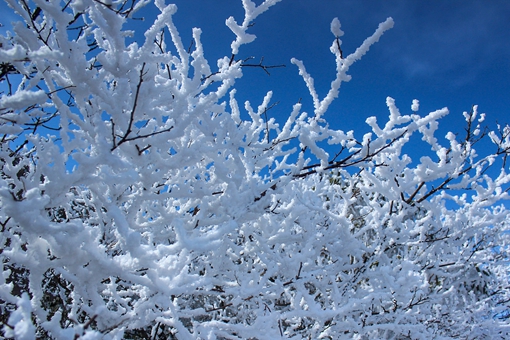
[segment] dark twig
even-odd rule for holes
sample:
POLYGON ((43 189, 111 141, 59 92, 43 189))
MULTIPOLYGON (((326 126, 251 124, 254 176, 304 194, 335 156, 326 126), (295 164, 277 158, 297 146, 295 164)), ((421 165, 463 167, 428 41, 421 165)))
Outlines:
MULTIPOLYGON (((330 161, 330 165, 324 168, 324 170, 329 170, 339 168, 344 168, 348 167, 371 160, 375 156, 391 146, 398 140, 404 136, 407 132, 407 129, 398 136, 394 138, 388 143, 382 147, 374 151, 370 152, 369 144, 367 146, 367 150, 366 155, 359 159, 349 162, 349 160, 360 153, 363 149, 361 148, 351 154, 343 159, 339 161, 332 163, 330 161)), ((303 168, 303 170, 311 170, 304 173, 293 175, 297 178, 305 177, 309 175, 317 173, 317 169, 321 164, 317 163, 303 168)))
POLYGON ((264 65, 263 63, 264 57, 261 57, 260 62, 257 64, 247 64, 243 62, 241 64, 242 67, 259 67, 263 69, 269 77, 270 73, 268 70, 268 69, 286 67, 286 65, 285 64, 273 65, 264 65))
POLYGON ((300 276, 303 265, 303 264, 301 261, 300 264, 297 275, 296 274, 296 279, 300 279, 302 277, 300 276))
POLYGON ((0 232, 4 232, 5 230, 5 228, 8 222, 10 221, 11 217, 7 217, 7 218, 4 222, 0 222, 0 224, 2 228, 1 227, 0 232))
POLYGON ((159 330, 159 329, 161 326, 161 322, 158 322, 156 325, 156 326, 153 337, 152 336, 152 340, 155 340, 157 337, 159 330))
POLYGON ((337 35, 336 40, 336 42, 339 53, 340 58, 343 59, 343 52, 341 48, 340 41, 339 37, 337 35))
POLYGON ((264 116, 266 127, 266 139, 269 144, 269 139, 270 137, 268 119, 267 115, 267 111, 268 111, 272 108, 279 104, 279 101, 272 104, 268 107, 264 108, 264 116))
POLYGON ((187 51, 189 55, 190 53, 191 55, 191 51, 195 43, 196 42, 192 39, 189 46, 187 51))
POLYGON ((147 146, 141 149, 140 148, 138 145, 135 145, 136 148, 138 152, 138 155, 142 155, 143 152, 147 150, 151 147, 151 144, 148 144, 147 146))
POLYGON ((125 141, 131 141, 135 140, 140 139, 151 137, 162 133, 168 132, 172 130, 174 126, 172 126, 168 128, 163 130, 153 132, 148 134, 142 135, 138 135, 134 137, 125 139, 125 141))
POLYGON ((123 143, 127 141, 129 135, 132 131, 132 127, 134 123, 135 114, 138 103, 139 95, 141 86, 143 82, 144 70, 146 63, 144 62, 140 71, 139 80, 136 90, 135 96, 132 109, 131 112, 127 130, 126 131, 124 135, 119 142, 115 146, 115 138, 114 141, 114 146, 112 149, 112 151, 117 147, 123 143))
MULTIPOLYGON (((161 53, 165 53, 164 48, 163 50, 164 33, 164 29, 162 29, 161 32, 159 39, 155 39, 155 43, 158 47, 161 53)), ((165 64, 169 79, 172 79, 170 67, 168 64, 165 64)))
POLYGON ((222 305, 218 307, 206 310, 204 311, 207 312, 211 312, 216 311, 223 310, 228 307, 233 305, 232 303, 229 303, 222 305))
POLYGON ((407 199, 404 198, 403 193, 401 193, 401 197, 407 204, 411 204, 413 201, 415 197, 419 192, 421 189, 425 184, 425 183, 426 182, 422 181, 417 188, 409 198, 407 199))
POLYGON ((134 9, 134 5, 136 2, 136 0, 131 0, 131 5, 129 9, 124 10, 125 5, 127 4, 128 0, 125 0, 122 4, 119 9, 114 8, 111 4, 106 3, 99 0, 93 0, 93 1, 102 5, 106 8, 117 14, 121 15, 125 17, 128 17, 134 9))

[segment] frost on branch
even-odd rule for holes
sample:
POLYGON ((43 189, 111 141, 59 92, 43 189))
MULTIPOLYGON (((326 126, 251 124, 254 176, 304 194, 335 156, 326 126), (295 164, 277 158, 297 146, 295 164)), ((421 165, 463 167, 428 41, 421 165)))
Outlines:
POLYGON ((240 46, 246 44, 250 43, 255 40, 256 36, 252 34, 246 32, 255 19, 261 14, 266 11, 272 6, 276 4, 282 0, 264 0, 263 3, 258 6, 251 0, 241 0, 245 11, 245 17, 242 24, 240 26, 233 17, 229 17, 226 21, 226 24, 230 29, 236 36, 236 40, 232 42, 231 46, 232 50, 232 55, 238 55, 240 46))
POLYGON ((132 33, 123 27, 147 1, 7 1, 25 22, 14 24, 11 35, 1 37, 0 156, 0 215, 2 274, 0 282, 1 329, 3 337, 63 339, 273 339, 285 338, 322 339, 357 339, 506 338, 508 321, 508 212, 502 202, 508 198, 509 126, 487 131, 476 106, 464 114, 466 128, 458 134, 437 135, 439 120, 448 113, 447 108, 421 115, 417 99, 412 104, 410 113, 400 112, 393 98, 387 98, 388 120, 381 123, 374 117, 366 119, 370 131, 358 138, 353 131, 336 130, 327 124, 326 113, 354 61, 359 60, 394 22, 388 18, 355 52, 342 51, 340 21, 332 20, 332 50, 338 68, 326 98, 320 99, 302 61, 294 60, 312 98, 313 115, 305 113, 306 103, 295 103, 283 124, 271 117, 273 95, 270 90, 258 105, 236 102, 235 80, 242 76, 241 47, 255 38, 248 32, 251 21, 279 1, 241 1, 246 13, 242 25, 229 18, 226 25, 237 35, 225 57, 210 65, 204 55, 200 29, 193 29, 194 49, 185 48, 173 20, 178 7, 156 0, 159 14, 140 42, 126 43, 132 33), (409 143, 421 143, 422 155, 406 154, 409 143))

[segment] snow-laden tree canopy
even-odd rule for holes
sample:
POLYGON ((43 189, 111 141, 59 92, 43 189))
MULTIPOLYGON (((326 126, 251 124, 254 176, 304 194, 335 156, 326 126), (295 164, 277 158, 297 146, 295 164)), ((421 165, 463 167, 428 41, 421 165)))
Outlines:
POLYGON ((150 1, 105 0, 6 0, 24 21, 13 25, 11 34, 0 37, 1 80, 0 115, 0 214, 2 275, 0 281, 0 318, 3 337, 19 339, 49 338, 58 339, 501 339, 508 337, 508 241, 510 216, 502 201, 507 200, 510 177, 506 158, 510 151, 510 128, 504 125, 493 131, 483 128, 484 117, 475 106, 464 114, 465 129, 439 137, 435 132, 447 108, 424 114, 416 101, 402 114, 392 98, 385 99, 390 113, 386 122, 366 119, 371 131, 361 137, 329 126, 324 118, 330 104, 338 95, 341 83, 349 80, 348 71, 394 23, 389 17, 354 52, 342 51, 339 37, 343 35, 338 18, 331 23, 331 51, 337 63, 328 94, 322 99, 314 88, 314 80, 301 60, 292 60, 307 87, 313 103, 313 112, 305 112, 298 95, 284 122, 266 118, 272 96, 271 92, 256 105, 236 101, 235 81, 243 75, 242 46, 254 40, 249 25, 279 0, 266 0, 258 4, 242 0, 246 17, 226 19, 226 24, 235 35, 230 54, 212 63, 205 59, 198 28, 193 30, 194 48, 185 47, 172 20, 177 6, 154 1, 160 12, 142 41, 126 43, 132 34, 126 27, 135 12, 150 1), (427 145, 421 158, 407 156, 404 146, 420 140, 427 145))

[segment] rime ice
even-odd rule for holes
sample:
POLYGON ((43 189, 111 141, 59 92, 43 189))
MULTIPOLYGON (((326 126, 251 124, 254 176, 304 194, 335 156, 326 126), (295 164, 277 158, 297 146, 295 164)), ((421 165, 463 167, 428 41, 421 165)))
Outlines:
POLYGON ((2 38, 1 60, 9 65, 3 79, 12 81, 0 98, 0 256, 2 263, 0 290, 3 337, 71 339, 171 338, 180 339, 359 339, 508 338, 508 278, 509 212, 502 203, 509 198, 508 157, 510 141, 508 125, 489 132, 481 125, 485 117, 475 106, 464 114, 465 127, 442 136, 437 133, 441 119, 450 112, 445 108, 418 114, 418 99, 399 110, 397 98, 386 97, 387 113, 368 118, 366 131, 351 131, 348 126, 330 126, 327 121, 331 103, 340 93, 342 83, 351 80, 348 71, 394 23, 389 17, 353 53, 342 55, 339 37, 343 35, 338 18, 331 21, 331 50, 336 68, 330 79, 316 79, 304 66, 314 61, 292 60, 310 97, 287 108, 289 114, 281 123, 267 113, 278 96, 268 89, 264 97, 239 103, 235 82, 244 75, 237 54, 254 39, 250 24, 279 1, 240 1, 245 17, 225 21, 233 33, 232 51, 215 61, 206 60, 200 28, 192 30, 193 45, 185 44, 173 20, 178 6, 155 0, 159 13, 141 41, 132 42, 125 25, 147 1, 128 2, 84 0, 68 2, 7 0, 24 21, 13 26, 13 39, 2 38), (328 92, 320 96, 315 87, 327 81, 328 92), (416 160, 407 154, 409 148, 418 149, 416 160))

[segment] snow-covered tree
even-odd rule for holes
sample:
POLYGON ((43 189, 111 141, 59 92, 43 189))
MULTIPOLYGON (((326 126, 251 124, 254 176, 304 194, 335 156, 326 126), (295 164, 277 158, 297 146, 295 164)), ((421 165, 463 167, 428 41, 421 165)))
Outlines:
POLYGON ((501 125, 495 132, 483 128, 484 117, 475 106, 464 114, 467 128, 458 135, 436 136, 439 120, 449 112, 445 108, 423 115, 416 100, 408 113, 402 114, 391 97, 386 100, 390 116, 382 126, 373 117, 366 120, 372 132, 359 136, 329 126, 323 118, 353 63, 361 58, 393 23, 390 17, 350 55, 341 49, 341 28, 337 18, 331 24, 331 51, 336 60, 336 73, 326 97, 320 98, 302 61, 292 59, 309 90, 314 107, 312 113, 305 112, 298 96, 284 123, 266 118, 273 94, 269 91, 256 109, 247 101, 242 109, 236 100, 235 80, 243 76, 242 47, 256 37, 248 32, 252 21, 280 0, 242 1, 245 13, 242 23, 231 17, 225 22, 235 35, 229 54, 211 66, 204 56, 199 29, 193 29, 194 48, 185 47, 172 20, 177 6, 154 1, 160 12, 142 41, 127 43, 132 33, 124 27, 136 11, 150 2, 146 0, 6 0, 23 21, 15 24, 10 34, 0 38, 1 77, 0 118, 0 214, 2 275, 0 281, 0 320, 4 337, 19 339, 49 338, 60 339, 430 339, 434 338, 491 339, 508 337, 508 233, 510 216, 502 201, 507 199, 510 177, 506 158, 510 151, 510 127, 501 125), (430 147, 418 161, 405 154, 406 146, 421 139, 430 147), (483 144, 484 154, 478 154, 473 146, 483 144))

